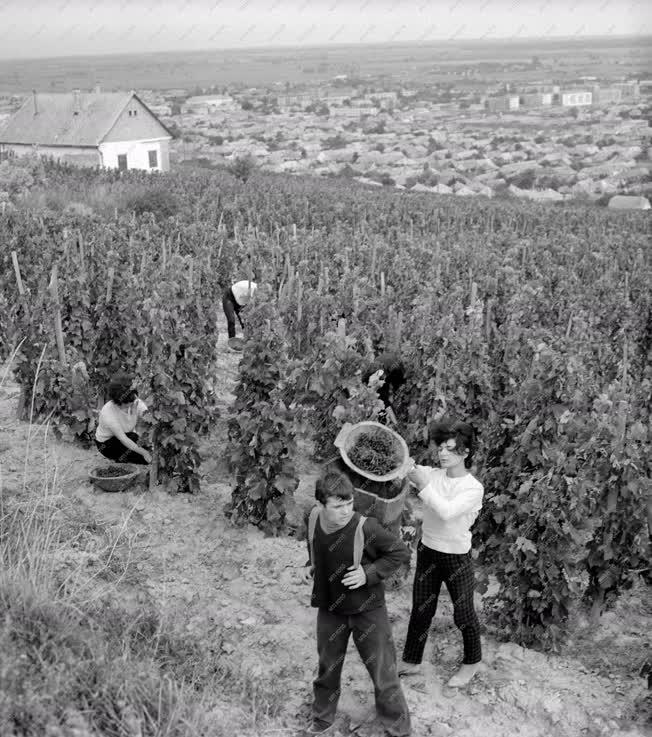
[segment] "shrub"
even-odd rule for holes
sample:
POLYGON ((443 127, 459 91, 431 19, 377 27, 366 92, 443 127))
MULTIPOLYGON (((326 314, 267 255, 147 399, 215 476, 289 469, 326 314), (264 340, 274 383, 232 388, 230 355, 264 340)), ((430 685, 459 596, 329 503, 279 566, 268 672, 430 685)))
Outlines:
POLYGON ((140 192, 127 199, 126 204, 127 209, 136 213, 136 215, 141 215, 146 212, 152 213, 157 220, 163 220, 176 214, 179 208, 176 197, 172 193, 160 188, 155 189, 148 189, 140 192))
POLYGON ((335 136, 326 138, 322 143, 322 148, 325 150, 332 150, 341 149, 346 147, 347 143, 346 139, 339 133, 335 136))
POLYGON ((257 164, 251 155, 236 157, 228 168, 231 174, 244 183, 246 183, 255 171, 257 168, 257 164))
POLYGON ((537 173, 533 170, 529 169, 508 179, 509 183, 521 189, 532 189, 537 178, 537 173))

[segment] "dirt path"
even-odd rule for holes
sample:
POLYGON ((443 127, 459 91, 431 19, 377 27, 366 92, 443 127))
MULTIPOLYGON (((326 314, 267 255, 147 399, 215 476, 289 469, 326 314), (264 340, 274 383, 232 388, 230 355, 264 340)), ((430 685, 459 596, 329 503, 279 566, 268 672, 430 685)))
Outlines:
MULTIPOLYGON (((297 582, 297 568, 306 562, 305 543, 291 538, 265 538, 256 528, 234 529, 221 511, 231 492, 222 457, 225 440, 224 421, 204 445, 202 493, 199 497, 128 492, 121 494, 96 493, 87 481, 87 473, 99 461, 96 452, 60 442, 40 429, 29 431, 28 425, 15 419, 18 388, 9 381, 0 391, 0 459, 5 494, 23 483, 35 484, 47 467, 56 467, 60 491, 82 504, 102 523, 123 527, 132 552, 136 583, 123 583, 125 597, 151 597, 177 627, 203 635, 210 646, 246 670, 262 692, 278 694, 282 713, 268 727, 236 734, 298 735, 307 713, 316 659, 314 631, 315 611, 309 607, 309 588, 297 582), (29 439, 29 463, 24 462, 29 439)), ((413 681, 405 690, 413 717, 414 737, 453 735, 457 737, 622 736, 652 735, 640 716, 634 726, 635 706, 645 695, 643 679, 634 672, 594 674, 577 658, 550 656, 484 637, 486 669, 465 691, 450 692, 443 685, 456 668, 462 645, 452 622, 450 601, 444 593, 427 650, 434 674, 424 682, 413 681)), ((348 734, 345 724, 363 721, 373 709, 373 692, 361 662, 351 644, 344 669, 340 709, 343 734, 348 734)), ((631 622, 612 614, 592 640, 608 648, 614 637, 631 638, 634 653, 649 621, 649 611, 642 608, 631 622)), ((410 585, 387 595, 398 651, 404 641, 410 605, 410 585)), ((224 351, 218 369, 218 387, 234 386, 238 355, 224 351)), ((298 496, 307 502, 311 496, 316 471, 304 457, 299 464, 301 479, 298 496)), ((231 396, 223 390, 224 418, 231 396)), ((239 720, 254 721, 251 712, 239 720)))

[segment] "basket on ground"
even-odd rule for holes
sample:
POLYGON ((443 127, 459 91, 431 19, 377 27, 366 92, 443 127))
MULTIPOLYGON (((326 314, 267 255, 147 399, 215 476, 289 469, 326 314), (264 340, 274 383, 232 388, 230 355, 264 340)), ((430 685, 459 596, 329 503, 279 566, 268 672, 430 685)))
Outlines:
POLYGON ((343 460, 349 468, 368 479, 379 482, 387 482, 405 475, 409 466, 409 451, 405 442, 401 436, 390 428, 375 421, 365 421, 352 425, 348 422, 343 426, 334 443, 338 449, 343 460), (361 459, 368 461, 373 467, 361 467, 361 459), (378 464, 382 464, 382 468, 376 468, 378 464))
POLYGON ((125 490, 131 486, 139 476, 141 471, 130 465, 125 464, 112 465, 94 468, 89 474, 89 480, 104 491, 113 492, 120 492, 125 490))

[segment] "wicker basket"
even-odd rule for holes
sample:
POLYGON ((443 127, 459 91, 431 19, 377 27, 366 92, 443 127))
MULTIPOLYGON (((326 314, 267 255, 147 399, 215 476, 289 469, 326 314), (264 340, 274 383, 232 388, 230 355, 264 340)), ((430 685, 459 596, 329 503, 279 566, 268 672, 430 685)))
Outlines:
POLYGON ((376 518, 383 526, 389 526, 396 522, 400 517, 404 509, 405 501, 408 491, 409 484, 406 480, 400 493, 396 497, 389 499, 384 499, 372 492, 363 490, 358 488, 354 488, 354 509, 361 514, 376 518))
POLYGON ((343 460, 351 469, 360 475, 371 480, 381 482, 390 481, 405 475, 409 466, 409 451, 405 442, 401 436, 390 428, 377 422, 371 421, 366 421, 352 425, 348 422, 343 426, 334 443, 338 449, 343 460), (358 438, 362 435, 372 435, 374 434, 383 434, 391 439, 395 448, 396 462, 394 470, 384 475, 376 475, 365 471, 357 467, 350 459, 348 453, 354 446, 358 438))
POLYGON ((90 481, 103 490, 109 492, 120 492, 125 490, 133 484, 139 476, 141 472, 132 466, 125 464, 115 464, 110 466, 98 467, 92 470, 89 474, 90 481), (125 472, 120 476, 98 476, 97 473, 107 468, 119 468, 125 472))

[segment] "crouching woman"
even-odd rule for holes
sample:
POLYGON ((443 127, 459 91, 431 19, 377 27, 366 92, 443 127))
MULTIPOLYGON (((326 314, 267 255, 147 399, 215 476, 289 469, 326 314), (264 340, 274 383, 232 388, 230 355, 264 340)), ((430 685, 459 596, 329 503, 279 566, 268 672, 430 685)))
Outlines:
POLYGON ((461 632, 464 646, 464 656, 461 668, 447 684, 452 687, 464 687, 479 670, 482 656, 479 621, 474 608, 474 576, 471 552, 471 527, 481 509, 484 489, 482 484, 469 472, 474 446, 474 432, 467 423, 447 421, 436 424, 431 434, 438 449, 440 468, 413 465, 408 477, 424 504, 423 513, 422 538, 417 547, 417 559, 412 598, 412 610, 399 675, 408 676, 419 673, 429 630, 437 608, 438 598, 442 583, 446 584, 454 609, 453 616, 455 624, 461 632))
POLYGON ((152 460, 148 450, 139 444, 139 436, 135 431, 138 420, 147 410, 146 404, 139 398, 131 377, 125 373, 115 374, 108 387, 109 401, 105 403, 100 412, 96 434, 96 444, 99 451, 103 456, 116 462, 135 464, 149 464, 152 460))

